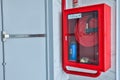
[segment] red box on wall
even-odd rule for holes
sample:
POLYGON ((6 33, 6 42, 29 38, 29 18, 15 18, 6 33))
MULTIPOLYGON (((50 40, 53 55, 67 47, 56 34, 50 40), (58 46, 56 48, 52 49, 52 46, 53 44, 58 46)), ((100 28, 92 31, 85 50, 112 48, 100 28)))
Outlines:
POLYGON ((70 9, 65 9, 65 1, 63 0, 62 9, 62 61, 63 69, 66 73, 80 75, 92 77, 96 77, 100 75, 101 72, 104 72, 108 70, 111 66, 111 7, 106 4, 99 4, 88 6, 76 8, 70 9), (98 71, 95 73, 90 73, 74 71, 68 70, 66 67, 68 66, 92 70, 98 71))

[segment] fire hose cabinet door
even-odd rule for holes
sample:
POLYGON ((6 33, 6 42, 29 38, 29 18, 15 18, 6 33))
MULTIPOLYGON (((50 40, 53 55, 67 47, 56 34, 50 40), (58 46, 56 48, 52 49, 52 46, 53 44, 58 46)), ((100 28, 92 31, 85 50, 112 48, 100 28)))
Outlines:
POLYGON ((71 74, 83 75, 88 76, 95 77, 99 76, 100 72, 104 72, 108 70, 111 66, 111 8, 106 4, 98 4, 96 5, 86 6, 78 8, 69 9, 63 10, 62 17, 63 26, 62 27, 62 41, 63 47, 62 45, 63 55, 62 54, 63 67, 64 71, 71 74), (78 68, 81 68, 90 70, 94 70, 99 72, 99 74, 92 75, 87 73, 82 73, 77 71, 71 71, 67 70, 67 66, 78 68))

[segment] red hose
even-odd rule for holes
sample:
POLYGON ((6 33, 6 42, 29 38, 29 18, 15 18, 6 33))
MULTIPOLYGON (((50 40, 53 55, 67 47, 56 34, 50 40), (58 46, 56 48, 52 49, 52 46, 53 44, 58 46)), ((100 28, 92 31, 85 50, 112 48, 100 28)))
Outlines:
POLYGON ((91 16, 85 16, 81 18, 80 18, 77 23, 75 27, 75 37, 79 44, 83 45, 85 47, 90 47, 95 46, 98 42, 98 36, 97 32, 91 33, 87 34, 89 33, 86 33, 86 26, 88 23, 89 28, 93 28, 97 27, 97 18, 93 18, 93 16, 91 19, 91 16))

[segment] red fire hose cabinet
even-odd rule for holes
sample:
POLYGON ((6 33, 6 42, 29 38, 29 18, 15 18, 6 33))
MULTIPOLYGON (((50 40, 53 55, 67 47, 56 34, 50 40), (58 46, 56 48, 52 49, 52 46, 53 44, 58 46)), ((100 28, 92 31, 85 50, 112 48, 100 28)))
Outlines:
POLYGON ((104 72, 108 70, 111 66, 111 7, 106 4, 100 4, 88 6, 76 8, 68 9, 65 8, 65 1, 63 0, 62 9, 62 63, 63 69, 66 73, 71 74, 80 75, 84 76, 95 77, 99 76, 101 72, 104 72), (83 69, 93 70, 97 72, 96 73, 92 73, 84 72, 69 70, 67 68, 68 66, 83 69))

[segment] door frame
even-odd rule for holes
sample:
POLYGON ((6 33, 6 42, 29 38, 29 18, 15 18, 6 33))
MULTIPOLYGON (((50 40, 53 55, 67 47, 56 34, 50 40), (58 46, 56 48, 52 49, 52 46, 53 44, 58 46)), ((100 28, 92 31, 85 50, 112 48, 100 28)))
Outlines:
POLYGON ((53 0, 45 0, 45 5, 46 9, 45 7, 46 11, 45 9, 46 13, 45 11, 46 15, 45 13, 46 19, 45 18, 46 22, 46 32, 47 36, 46 39, 47 37, 46 41, 47 45, 46 43, 47 47, 46 45, 47 49, 47 53, 46 51, 47 59, 46 57, 47 61, 46 59, 47 63, 46 61, 47 65, 46 69, 47 71, 47 80, 54 80, 54 61, 53 54, 54 56, 53 51, 53 0))

